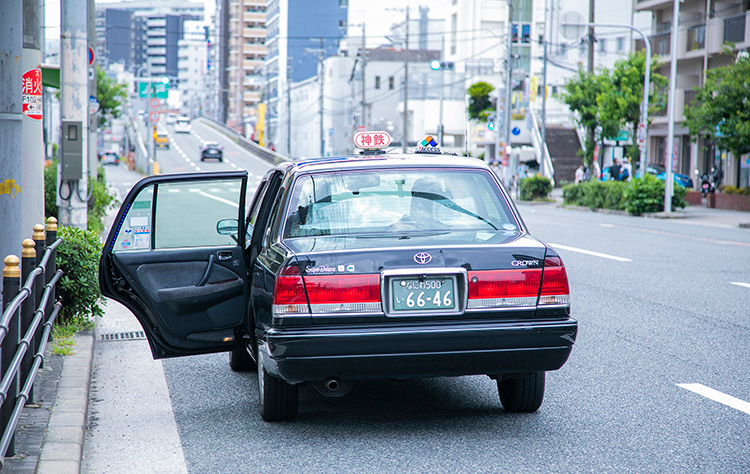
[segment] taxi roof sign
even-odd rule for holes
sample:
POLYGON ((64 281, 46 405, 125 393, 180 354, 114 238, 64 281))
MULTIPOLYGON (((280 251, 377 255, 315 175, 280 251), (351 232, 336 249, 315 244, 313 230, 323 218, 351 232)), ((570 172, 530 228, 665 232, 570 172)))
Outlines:
POLYGON ((434 154, 441 154, 441 152, 438 141, 430 135, 427 135, 418 145, 416 149, 415 153, 434 154))
POLYGON ((391 142, 391 137, 386 131, 364 131, 356 134, 353 141, 356 147, 365 150, 378 150, 387 147, 391 142))

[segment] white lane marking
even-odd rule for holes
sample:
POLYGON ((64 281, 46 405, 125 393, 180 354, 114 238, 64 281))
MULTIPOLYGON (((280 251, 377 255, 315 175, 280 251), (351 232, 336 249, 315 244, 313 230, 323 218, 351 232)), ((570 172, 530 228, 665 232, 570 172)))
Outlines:
POLYGON ((584 254, 613 260, 623 262, 632 262, 632 259, 611 255, 593 251, 571 247, 553 243, 548 244, 553 247, 561 249, 584 254))
POLYGON ((729 282, 730 284, 743 287, 750 288, 750 283, 738 282, 729 282))
POLYGON ((239 209, 239 204, 217 196, 198 190, 197 192, 201 195, 210 199, 217 200, 215 201, 221 202, 239 209))
POLYGON ((613 228, 616 227, 612 224, 599 224, 599 226, 607 228, 613 228))
POLYGON ((693 392, 707 398, 748 414, 750 414, 750 403, 698 383, 689 383, 679 384, 675 384, 682 388, 693 392))

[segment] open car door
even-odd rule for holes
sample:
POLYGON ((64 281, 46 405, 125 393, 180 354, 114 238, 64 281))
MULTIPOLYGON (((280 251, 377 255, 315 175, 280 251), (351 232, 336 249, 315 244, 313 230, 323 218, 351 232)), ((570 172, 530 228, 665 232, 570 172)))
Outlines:
POLYGON ((123 202, 103 248, 99 273, 99 281, 102 294, 123 304, 136 316, 143 328, 155 359, 216 352, 224 352, 244 346, 248 323, 248 297, 246 264, 244 254, 245 243, 244 220, 247 179, 247 171, 153 176, 143 179, 133 187, 123 202))

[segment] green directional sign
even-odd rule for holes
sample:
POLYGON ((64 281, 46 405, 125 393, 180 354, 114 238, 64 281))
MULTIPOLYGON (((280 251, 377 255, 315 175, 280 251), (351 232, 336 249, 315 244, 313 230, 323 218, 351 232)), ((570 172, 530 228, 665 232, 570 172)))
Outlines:
POLYGON ((608 140, 615 141, 627 141, 629 138, 629 132, 627 131, 619 131, 617 135, 612 137, 607 137, 608 140))
POLYGON ((141 82, 139 85, 139 97, 150 98, 154 98, 167 99, 169 90, 169 83, 165 84, 161 82, 145 83, 141 82))

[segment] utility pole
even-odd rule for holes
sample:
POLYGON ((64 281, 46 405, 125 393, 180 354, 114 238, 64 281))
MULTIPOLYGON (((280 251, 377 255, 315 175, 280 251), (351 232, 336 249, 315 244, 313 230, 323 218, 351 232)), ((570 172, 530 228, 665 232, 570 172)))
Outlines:
POLYGON ((549 17, 548 4, 548 0, 545 0, 545 13, 544 20, 543 43, 543 67, 542 96, 541 125, 542 158, 540 166, 540 171, 542 176, 545 176, 546 169, 545 162, 546 136, 546 109, 547 75, 548 34, 549 30, 548 21, 549 17))
MULTIPOLYGON (((595 0, 589 0, 589 16, 588 39, 588 47, 587 70, 590 75, 594 73, 594 26, 593 26, 595 19, 595 0)), ((588 141, 595 151, 596 149, 594 131, 593 129, 589 131, 588 141)), ((600 153, 602 160, 603 165, 603 153, 600 153)), ((603 166, 599 166, 600 171, 603 166)))
MULTIPOLYGON (((664 212, 668 214, 672 212, 672 200, 674 184, 673 171, 674 145, 674 125, 675 103, 677 72, 677 53, 679 26, 679 0, 673 0, 673 12, 671 40, 670 85, 668 99, 668 131, 666 149, 666 174, 665 187, 664 212)), ((650 68, 650 64, 646 64, 646 68, 650 68)))
MULTIPOLYGON (((439 108, 438 131, 438 143, 443 145, 444 131, 443 114, 444 110, 444 64, 440 64, 440 85, 439 108)), ((441 40, 441 59, 446 59, 444 58, 445 52, 445 36, 443 33, 441 40)))
POLYGON ((409 48, 409 24, 410 20, 409 13, 409 7, 407 4, 406 9, 405 38, 404 59, 404 100, 403 123, 403 145, 402 149, 403 153, 407 153, 408 139, 408 84, 409 48))
POLYGON ((27 234, 33 226, 44 222, 44 162, 45 158, 43 124, 43 100, 41 74, 41 49, 43 30, 42 26, 43 9, 41 0, 28 0, 23 2, 23 23, 22 92, 23 96, 22 133, 23 152, 22 159, 22 182, 21 187, 23 191, 21 230, 27 234))
POLYGON ((362 116, 361 124, 365 130, 367 130, 366 107, 366 67, 367 57, 366 40, 365 27, 366 25, 363 21, 362 25, 362 47, 361 51, 360 58, 362 62, 362 90, 361 94, 362 98, 361 100, 362 116))
MULTIPOLYGON (((508 0, 508 24, 506 64, 506 94, 504 108, 504 143, 502 144, 503 150, 498 150, 498 158, 505 155, 507 147, 510 147, 511 135, 511 116, 512 86, 513 64, 513 54, 512 50, 513 38, 513 11, 512 0, 508 0)), ((503 176, 506 177, 509 160, 503 160, 503 176)), ((498 92, 498 103, 500 98, 498 92)))
POLYGON ((320 37, 319 69, 320 68, 319 92, 320 96, 319 98, 320 118, 320 157, 325 156, 324 113, 324 82, 325 78, 324 61, 324 39, 320 37))
POLYGON ((62 137, 63 144, 60 171, 58 175, 58 191, 59 221, 62 226, 71 226, 87 229, 87 208, 88 142, 88 57, 88 34, 88 0, 61 0, 61 109, 62 137))
POLYGON ((0 230, 0 260, 11 254, 18 255, 21 249, 21 243, 28 230, 21 227, 22 217, 22 204, 25 194, 22 185, 22 64, 18 59, 22 54, 23 45, 22 30, 19 26, 23 24, 22 0, 5 0, 2 7, 3 11, 0 15, 0 214, 3 224, 0 230))

